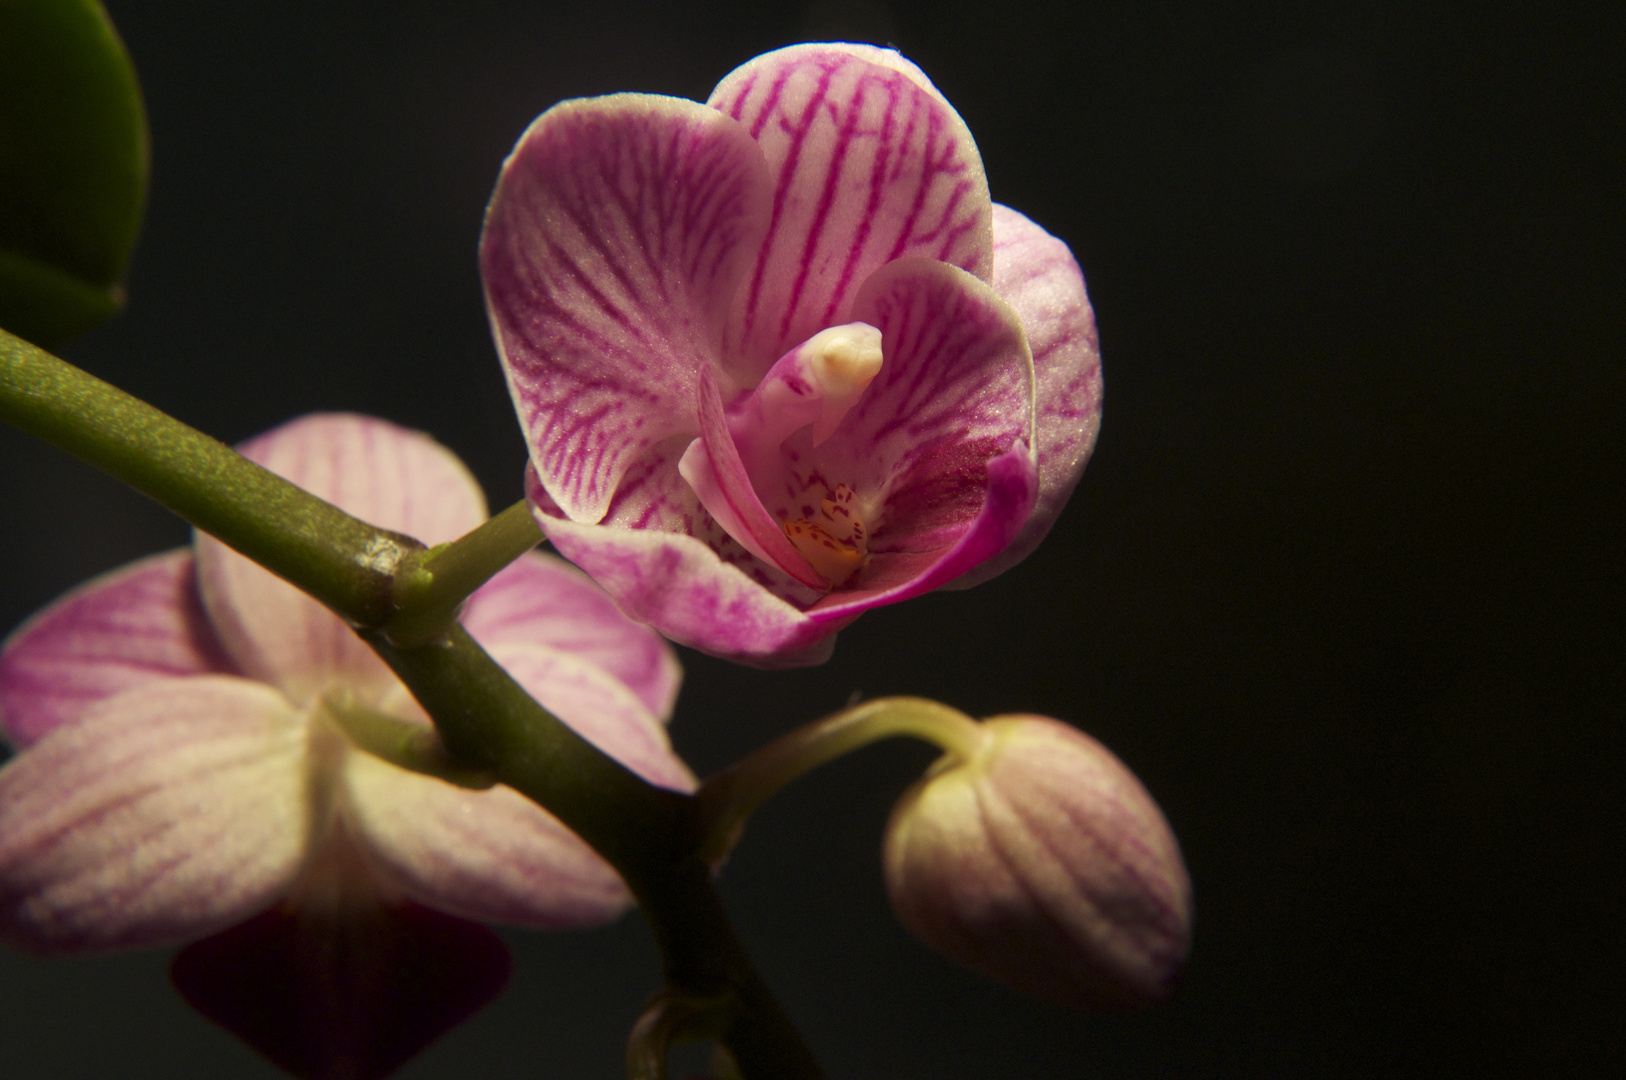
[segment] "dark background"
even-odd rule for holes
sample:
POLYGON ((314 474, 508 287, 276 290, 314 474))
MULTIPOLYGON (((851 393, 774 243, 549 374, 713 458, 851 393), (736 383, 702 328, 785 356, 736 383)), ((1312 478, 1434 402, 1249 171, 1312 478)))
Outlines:
MULTIPOLYGON (((971 1078, 1597 1075, 1626 1060, 1622 966, 1623 664, 1623 216, 1622 5, 1435 3, 766 4, 648 3, 240 3, 110 1, 146 88, 155 154, 150 212, 132 269, 128 313, 65 350, 71 360, 230 442, 312 409, 359 409, 430 431, 469 461, 499 507, 518 496, 523 452, 487 334, 473 253, 482 209, 502 157, 530 118, 560 98, 632 89, 702 98, 726 71, 763 50, 811 37, 893 41, 926 69, 977 134, 995 194, 1070 242, 1085 269, 1099 320, 1108 391, 1100 447, 1046 546, 994 583, 870 613, 843 635, 829 666, 792 675, 749 672, 691 654, 673 738, 701 772, 861 691, 926 693, 977 714, 1033 710, 1075 720, 1120 753, 1159 799, 1181 838, 1196 886, 1197 932, 1184 990, 1165 1009, 1097 1018, 1033 1003, 959 970, 909 939, 886 909, 877 854, 886 809, 931 756, 913 745, 881 746, 811 776, 758 815, 722 884, 750 949, 835 1078, 971 1078)), ((274 1074, 167 992, 162 954, 48 963, 0 953, 0 1066, 9 1077, 270 1077, 274 1074)), ((401 1077, 615 1077, 625 1031, 656 976, 652 946, 636 917, 601 932, 512 936, 521 964, 509 994, 402 1073, 401 1077)), ((9 627, 76 581, 188 537, 179 522, 58 452, 0 430, 0 627, 9 627)))

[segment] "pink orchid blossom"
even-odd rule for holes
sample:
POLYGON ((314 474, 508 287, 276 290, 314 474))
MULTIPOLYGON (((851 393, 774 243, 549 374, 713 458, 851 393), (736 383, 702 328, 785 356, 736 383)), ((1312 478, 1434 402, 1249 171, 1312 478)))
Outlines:
MULTIPOLYGON (((68 593, 16 631, 0 650, 0 733, 21 752, 0 771, 0 941, 38 953, 74 953, 199 941, 177 959, 175 978, 190 1000, 299 1075, 328 1075, 310 1061, 349 1055, 348 1075, 382 1075, 450 1023, 423 1013, 425 995, 461 1018, 500 988, 507 961, 499 941, 465 919, 551 929, 603 923, 626 909, 630 896, 616 873, 559 821, 508 787, 475 790, 393 765, 351 743, 334 712, 357 708, 427 729, 428 719, 388 669, 338 618, 296 589, 206 535, 190 549, 157 554, 68 593), (361 1052, 346 1025, 395 1024, 394 1044, 361 1052), (358 955, 418 973, 411 994, 380 979, 358 955), (302 1020, 314 983, 352 1015, 302 1020), (398 1016, 363 1015, 352 989, 398 999, 398 1016), (471 977, 491 984, 483 997, 458 983, 471 977), (311 1037, 340 1042, 314 1048, 292 1044, 311 1037)), ((578 570, 534 552, 509 566, 471 597, 462 620, 473 636, 541 702, 588 739, 655 784, 690 791, 694 778, 671 751, 662 725, 676 694, 680 671, 668 645, 622 615, 578 570)), ((245 455, 363 519, 432 544, 456 538, 486 518, 483 496, 460 461, 426 436, 356 415, 320 415, 298 419, 244 445, 245 455)))
POLYGON ((726 76, 706 103, 632 93, 562 102, 535 120, 505 164, 488 211, 480 256, 491 323, 530 450, 528 490, 539 524, 557 549, 601 583, 624 611, 684 645, 762 666, 793 666, 826 660, 836 632, 868 608, 989 578, 1027 555, 1048 531, 1081 473, 1098 429, 1101 392, 1096 332, 1081 273, 1066 246, 1020 214, 991 202, 979 155, 966 125, 920 70, 893 51, 850 44, 803 44, 761 56, 726 76))

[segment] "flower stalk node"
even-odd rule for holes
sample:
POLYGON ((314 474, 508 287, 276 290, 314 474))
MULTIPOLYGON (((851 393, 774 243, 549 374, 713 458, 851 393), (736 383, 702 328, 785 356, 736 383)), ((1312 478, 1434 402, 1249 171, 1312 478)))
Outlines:
POLYGON ((516 503, 458 539, 408 554, 393 574, 392 591, 396 612, 382 628, 385 637, 400 648, 413 648, 444 641, 468 597, 504 568, 536 546, 543 538, 525 502, 516 503))

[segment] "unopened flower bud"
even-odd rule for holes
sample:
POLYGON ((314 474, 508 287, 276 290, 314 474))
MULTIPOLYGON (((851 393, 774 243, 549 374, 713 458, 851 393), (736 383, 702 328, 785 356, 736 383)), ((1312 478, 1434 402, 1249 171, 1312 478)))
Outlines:
POLYGON ((1172 994, 1189 943, 1191 888, 1176 840, 1157 805, 1132 773, 1100 743, 1066 724, 1037 715, 994 717, 983 724, 989 738, 969 759, 949 759, 902 797, 889 822, 883 855, 888 891, 899 918, 920 940, 982 973, 1036 997, 1084 1008, 1132 1007, 1162 1001, 1172 994))

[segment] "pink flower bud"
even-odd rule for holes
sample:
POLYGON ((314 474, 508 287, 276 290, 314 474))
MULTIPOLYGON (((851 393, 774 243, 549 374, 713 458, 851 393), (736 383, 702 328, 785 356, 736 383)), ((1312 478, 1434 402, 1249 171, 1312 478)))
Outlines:
POLYGON ((1157 805, 1129 769, 1094 739, 1061 722, 1032 714, 992 718, 983 725, 988 737, 979 753, 930 774, 901 798, 888 825, 883 861, 891 900, 900 919, 920 940, 984 974, 1037 997, 1081 1008, 1119 1008, 1152 1004, 1171 996, 1188 947, 1191 916, 1191 886, 1175 838, 1157 805))

